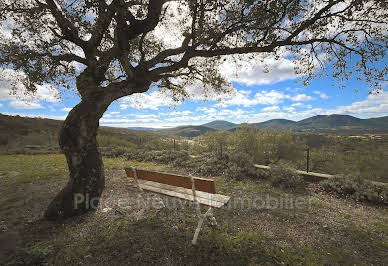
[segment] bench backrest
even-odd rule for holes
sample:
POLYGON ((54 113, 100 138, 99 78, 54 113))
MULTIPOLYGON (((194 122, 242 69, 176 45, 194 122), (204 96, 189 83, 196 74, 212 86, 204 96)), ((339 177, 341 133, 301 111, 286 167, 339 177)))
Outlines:
MULTIPOLYGON (((190 189, 192 188, 191 178, 186 176, 171 174, 158 172, 139 169, 136 169, 138 179, 146 180, 169 185, 179 187, 190 189)), ((214 194, 216 194, 214 181, 210 179, 199 178, 195 177, 194 180, 196 190, 214 194)), ((126 173, 128 177, 134 177, 134 173, 132 168, 125 168, 126 173)))

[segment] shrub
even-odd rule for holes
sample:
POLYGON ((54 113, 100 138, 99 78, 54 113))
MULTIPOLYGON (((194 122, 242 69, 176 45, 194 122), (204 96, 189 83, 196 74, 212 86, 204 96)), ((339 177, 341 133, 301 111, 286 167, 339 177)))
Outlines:
POLYGON ((185 162, 189 160, 190 158, 187 152, 188 151, 174 151, 168 150, 154 151, 138 150, 134 150, 126 153, 128 160, 145 161, 151 161, 164 164, 172 164, 176 166, 181 166, 185 164, 185 162))
POLYGON ((97 140, 100 146, 105 147, 119 147, 132 148, 132 149, 136 148, 136 145, 132 143, 125 139, 121 139, 117 137, 102 135, 98 135, 97 138, 97 140))
POLYGON ((194 165, 196 172, 202 175, 209 176, 214 176, 224 174, 226 169, 227 169, 228 158, 226 155, 220 156, 214 156, 213 154, 209 153, 207 154, 203 154, 199 157, 194 160, 194 165))
POLYGON ((388 205, 388 190, 382 187, 375 185, 371 181, 364 179, 359 176, 354 177, 348 176, 335 176, 337 177, 323 181, 322 184, 324 188, 327 192, 333 192, 342 197, 355 199, 357 201, 367 202, 372 204, 381 205, 388 205))
POLYGON ((233 178, 240 179, 246 177, 256 177, 257 175, 257 171, 255 167, 253 166, 254 162, 252 157, 249 155, 245 153, 241 152, 234 152, 229 155, 229 160, 226 173, 228 176, 233 178))
POLYGON ((122 156, 125 156, 129 151, 129 149, 124 147, 100 147, 100 150, 102 155, 110 158, 114 158, 122 156))
POLYGON ((290 169, 286 168, 282 166, 272 166, 270 170, 266 176, 270 182, 273 186, 280 187, 286 189, 293 189, 291 190, 304 188, 305 183, 303 177, 290 169))

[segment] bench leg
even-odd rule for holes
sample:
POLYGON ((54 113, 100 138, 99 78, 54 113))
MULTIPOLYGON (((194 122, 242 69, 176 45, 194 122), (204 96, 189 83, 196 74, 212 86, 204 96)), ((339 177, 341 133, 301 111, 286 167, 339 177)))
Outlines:
POLYGON ((192 244, 195 245, 197 242, 198 236, 202 226, 203 225, 204 217, 201 217, 199 220, 197 227, 195 231, 194 236, 192 240, 192 244))
POLYGON ((218 225, 216 220, 214 216, 210 216, 212 217, 209 217, 210 222, 212 226, 217 226, 218 225))
POLYGON ((166 207, 161 197, 157 196, 156 195, 153 199, 152 207, 155 208, 157 213, 163 209, 166 208, 166 207))
POLYGON ((198 236, 203 224, 205 218, 208 217, 212 217, 209 219, 212 219, 213 218, 215 222, 215 219, 212 212, 212 208, 210 206, 208 210, 205 214, 200 214, 198 224, 194 234, 194 236, 192 240, 192 244, 195 245, 197 242, 198 236))

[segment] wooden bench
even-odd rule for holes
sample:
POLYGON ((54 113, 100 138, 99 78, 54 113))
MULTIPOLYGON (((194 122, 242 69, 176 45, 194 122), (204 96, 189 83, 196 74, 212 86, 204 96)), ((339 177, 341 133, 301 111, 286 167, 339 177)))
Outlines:
POLYGON ((230 197, 216 193, 214 181, 210 179, 201 178, 164 173, 139 169, 132 167, 124 168, 128 177, 134 178, 136 184, 140 191, 148 191, 159 194, 194 202, 196 206, 197 215, 199 219, 197 227, 191 244, 196 244, 198 236, 205 218, 210 218, 213 224, 217 224, 213 215, 212 208, 220 208, 227 204, 230 198, 230 197), (200 205, 209 206, 209 209, 203 214, 200 212, 200 205))

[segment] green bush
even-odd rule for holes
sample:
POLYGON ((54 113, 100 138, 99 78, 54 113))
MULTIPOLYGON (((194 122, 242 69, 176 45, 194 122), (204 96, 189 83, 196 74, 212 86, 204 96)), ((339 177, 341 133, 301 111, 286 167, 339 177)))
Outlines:
POLYGON ((175 151, 167 150, 155 151, 137 150, 133 150, 126 153, 128 160, 145 161, 151 161, 164 164, 172 164, 176 166, 180 166, 186 164, 184 163, 190 159, 190 158, 187 152, 188 151, 175 151))
POLYGON ((281 188, 294 190, 297 189, 301 189, 305 187, 305 185, 303 177, 290 169, 286 168, 282 166, 272 166, 265 176, 273 186, 277 187, 281 187, 281 188))
POLYGON ((122 147, 129 148, 136 148, 136 146, 134 143, 127 141, 129 140, 119 138, 117 137, 102 135, 98 135, 97 138, 97 140, 99 144, 99 146, 104 147, 119 147, 124 148, 122 147))
POLYGON ((242 152, 234 152, 229 155, 229 160, 226 173, 228 177, 239 179, 246 177, 256 177, 257 175, 257 171, 255 167, 253 166, 254 164, 253 158, 247 154, 242 152))
POLYGON ((227 169, 228 158, 226 155, 222 156, 215 156, 211 153, 206 153, 194 159, 192 159, 194 168, 195 171, 199 174, 207 176, 215 176, 224 174, 226 169, 227 169))
POLYGON ((359 176, 354 177, 348 176, 335 176, 337 177, 323 181, 322 184, 324 188, 327 192, 333 192, 342 197, 355 199, 356 201, 367 202, 372 204, 381 205, 388 205, 388 190, 382 187, 378 186, 374 184, 370 181, 363 178, 359 176))
POLYGON ((131 151, 129 150, 131 149, 124 147, 116 147, 112 146, 114 147, 101 147, 100 150, 101 154, 104 156, 111 158, 115 158, 124 156, 131 151))

